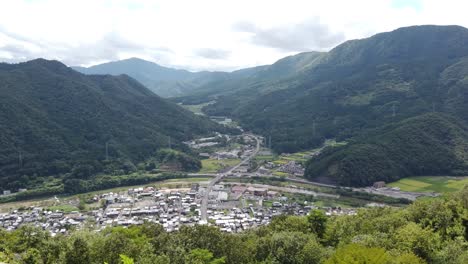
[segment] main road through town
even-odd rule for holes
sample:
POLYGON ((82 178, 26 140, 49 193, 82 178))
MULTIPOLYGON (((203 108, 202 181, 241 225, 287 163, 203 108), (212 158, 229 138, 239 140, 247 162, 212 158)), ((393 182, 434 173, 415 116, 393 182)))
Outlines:
POLYGON ((252 154, 245 158, 238 164, 231 168, 227 171, 222 173, 217 174, 216 177, 211 180, 208 185, 205 192, 204 193, 201 202, 201 209, 200 207, 201 215, 201 220, 207 222, 208 218, 207 217, 208 197, 210 192, 212 191, 212 187, 224 177, 229 174, 230 174, 241 166, 247 163, 254 157, 257 155, 260 149, 260 140, 257 136, 250 134, 247 135, 255 139, 256 143, 256 147, 252 154))

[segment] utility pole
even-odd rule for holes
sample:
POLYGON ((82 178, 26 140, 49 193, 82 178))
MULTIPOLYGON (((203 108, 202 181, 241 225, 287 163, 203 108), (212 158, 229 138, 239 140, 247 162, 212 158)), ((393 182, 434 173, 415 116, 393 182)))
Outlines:
POLYGON ((105 145, 105 149, 106 161, 110 160, 109 159, 108 150, 108 143, 107 141, 105 145))
POLYGON ((316 135, 316 122, 314 118, 313 123, 313 127, 312 125, 313 133, 314 138, 316 135))
POLYGON ((169 149, 172 149, 171 141, 171 137, 169 135, 168 146, 169 144, 169 149))
POLYGON ((23 161, 22 152, 20 148, 18 151, 18 155, 20 156, 18 156, 19 166, 21 169, 23 166, 23 161))

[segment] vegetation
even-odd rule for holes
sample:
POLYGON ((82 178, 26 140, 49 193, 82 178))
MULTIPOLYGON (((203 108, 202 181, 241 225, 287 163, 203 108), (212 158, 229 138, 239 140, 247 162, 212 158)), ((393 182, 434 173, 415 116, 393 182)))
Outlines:
MULTIPOLYGON (((265 136, 271 136, 272 146, 277 153, 291 153, 320 146, 327 138, 345 139, 351 143, 355 140, 360 142, 337 152, 331 150, 327 159, 334 160, 340 155, 347 160, 348 171, 339 168, 339 172, 334 173, 335 166, 315 170, 311 168, 309 172, 322 174, 327 170, 332 170, 332 179, 346 185, 366 185, 377 180, 393 181, 405 176, 436 175, 459 175, 464 173, 468 159, 467 150, 452 144, 446 145, 443 134, 431 135, 435 140, 426 137, 427 133, 416 134, 389 150, 375 142, 376 136, 367 140, 364 136, 378 129, 382 134, 391 131, 397 135, 386 135, 385 140, 392 138, 396 140, 402 134, 394 127, 406 120, 431 113, 440 113, 446 121, 437 123, 449 126, 458 139, 464 139, 467 122, 467 103, 468 45, 468 29, 456 26, 414 26, 376 35, 366 39, 347 41, 329 52, 320 54, 310 53, 301 54, 266 67, 262 72, 246 78, 229 80, 198 92, 180 99, 184 104, 203 99, 216 102, 203 108, 204 112, 211 115, 233 116, 243 127, 265 136), (284 74, 268 75, 280 65, 284 74), (444 157, 443 153, 456 154, 456 160, 452 162, 452 156, 444 157), (411 156, 415 150, 419 152, 416 159, 411 156), (435 155, 441 160, 433 164, 435 155), (426 160, 423 154, 431 154, 426 160), (352 160, 356 154, 358 161, 352 160), (358 172, 362 175, 354 179, 358 172)), ((444 129, 431 128, 429 132, 444 133, 444 129)), ((431 127, 428 122, 423 128, 431 127)))
MULTIPOLYGON (((157 154, 157 151, 170 145, 173 149, 188 152, 188 148, 181 142, 192 138, 197 135, 205 135, 217 130, 222 131, 227 129, 211 121, 207 118, 195 115, 180 107, 159 97, 128 76, 87 76, 79 73, 56 61, 37 60, 18 64, 0 64, 0 145, 0 191, 7 190, 17 191, 20 187, 30 189, 42 187, 48 182, 43 176, 57 176, 57 180, 71 179, 87 180, 97 174, 102 173, 110 175, 135 172, 136 164, 143 162, 157 154)), ((189 163, 189 170, 194 170, 198 166, 196 161, 189 163)), ((176 158, 190 159, 182 154, 176 158)))
POLYGON ((224 72, 191 72, 184 70, 170 68, 164 67, 152 62, 136 58, 127 59, 101 64, 86 68, 82 67, 72 67, 76 70, 85 74, 108 74, 117 75, 126 74, 137 80, 155 93, 163 97, 170 97, 183 95, 197 89, 207 83, 218 81, 222 81, 228 78, 232 78, 231 75, 245 75, 244 71, 239 71, 235 74, 231 74, 224 72))
POLYGON ((342 185, 368 186, 377 181, 393 182, 401 178, 416 175, 468 175, 468 134, 463 126, 449 117, 439 114, 428 114, 406 120, 368 133, 358 138, 354 142, 342 147, 330 148, 313 158, 307 163, 306 176, 312 178, 325 176, 334 180, 342 185))
POLYGON ((202 168, 199 173, 216 173, 223 169, 224 169, 237 165, 242 160, 238 159, 224 159, 220 160, 214 159, 205 159, 201 161, 202 163, 202 168))
POLYGON ((417 192, 437 192, 441 193, 448 192, 452 192, 463 189, 465 185, 468 185, 468 178, 464 177, 433 176, 420 176, 416 177, 410 177, 398 180, 398 181, 388 184, 388 186, 393 187, 397 187, 404 191, 417 192))
POLYGON ((100 232, 84 230, 74 231, 71 235, 51 237, 48 233, 31 226, 24 226, 12 232, 0 231, 0 261, 8 263, 107 263, 111 264, 124 263, 295 263, 318 263, 397 264, 448 263, 459 264, 466 263, 468 259, 468 187, 457 193, 434 199, 419 200, 405 209, 385 208, 361 209, 357 215, 326 217, 321 210, 312 210, 307 217, 293 216, 280 216, 273 219, 271 224, 239 234, 222 233, 217 228, 207 226, 181 227, 179 231, 168 233, 160 225, 148 223, 138 226, 108 228, 100 232))

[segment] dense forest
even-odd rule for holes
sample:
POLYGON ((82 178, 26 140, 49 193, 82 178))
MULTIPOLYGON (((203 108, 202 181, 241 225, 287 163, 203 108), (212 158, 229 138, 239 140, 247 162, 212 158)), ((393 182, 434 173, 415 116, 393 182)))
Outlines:
POLYGON ((366 185, 376 180, 391 180, 410 175, 459 175, 467 172, 468 158, 466 144, 457 145, 449 136, 455 136, 460 143, 465 142, 468 106, 468 29, 457 26, 414 26, 378 34, 369 38, 348 41, 325 53, 308 53, 300 54, 267 67, 265 71, 280 67, 287 74, 263 79, 259 74, 247 78, 205 88, 208 94, 201 93, 183 97, 180 101, 190 103, 202 98, 212 102, 203 109, 207 114, 233 116, 242 126, 265 136, 271 136, 272 146, 277 153, 292 152, 321 145, 325 139, 334 138, 341 141, 358 142, 340 150, 328 151, 309 164, 308 174, 312 177, 330 175, 341 184, 366 185), (445 130, 431 127, 429 113, 437 113, 441 115, 433 126, 441 125, 452 129, 445 130), (407 125, 413 120, 427 120, 419 128, 407 125), (406 131, 409 136, 401 138, 406 131), (410 119, 420 115, 421 119, 410 119), (376 133, 386 134, 379 137, 376 133))
POLYGON ((466 128, 455 119, 445 115, 434 113, 412 118, 373 130, 353 139, 349 144, 339 147, 330 147, 307 162, 305 175, 312 179, 325 176, 343 186, 368 186, 379 180, 390 182, 395 181, 403 177, 418 175, 468 175, 468 133, 466 128))
POLYGON ((463 264, 468 262, 468 187, 459 192, 440 198, 419 200, 405 208, 376 208, 360 210, 357 215, 327 217, 321 210, 312 210, 306 217, 298 216, 280 216, 273 219, 271 224, 239 234, 223 233, 214 227, 206 226, 182 227, 177 231, 168 234, 161 225, 149 223, 138 226, 108 228, 99 232, 84 230, 72 231, 70 235, 60 235, 53 237, 36 227, 24 226, 12 232, 0 230, 0 262, 13 263, 65 263, 69 264, 76 263, 117 264, 144 263, 236 264, 241 263, 315 263, 338 264, 344 263, 369 264, 406 264, 439 263, 463 264))
POLYGON ((222 86, 214 85, 217 90, 210 95, 203 94, 199 96, 215 102, 204 107, 204 112, 214 115, 229 115, 239 120, 243 126, 263 135, 272 135, 272 147, 278 152, 293 152, 298 150, 317 146, 326 138, 348 138, 362 133, 362 131, 433 111, 448 113, 466 121, 468 94, 467 84, 468 29, 456 26, 418 26, 398 29, 391 32, 378 34, 367 39, 347 41, 326 53, 297 55, 301 60, 297 59, 288 65, 295 70, 284 76, 272 73, 274 77, 265 78, 253 77, 222 86))
MULTIPOLYGON (((201 116, 197 116, 173 103, 162 99, 133 79, 127 76, 93 75, 88 76, 77 72, 59 62, 40 59, 18 64, 0 64, 0 191, 6 189, 14 191, 20 188, 32 188, 31 183, 44 181, 43 176, 64 175, 69 178, 86 180, 99 173, 118 174, 133 172, 138 164, 156 156, 158 150, 169 147, 190 153, 187 147, 180 142, 197 136, 227 129, 201 116)), ((199 165, 195 160, 187 164, 189 170, 195 170, 199 165)), ((176 158, 190 159, 178 154, 176 158)))

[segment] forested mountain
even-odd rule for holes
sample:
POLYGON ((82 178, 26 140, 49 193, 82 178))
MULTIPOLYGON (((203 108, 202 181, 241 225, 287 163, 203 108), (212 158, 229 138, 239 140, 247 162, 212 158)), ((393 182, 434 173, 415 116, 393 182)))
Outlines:
MULTIPOLYGON (((174 101, 186 104, 196 104, 216 100, 223 102, 212 111, 213 115, 230 114, 234 107, 243 102, 252 100, 253 97, 275 90, 287 88, 296 81, 292 77, 312 67, 321 61, 326 53, 314 52, 305 52, 293 56, 289 56, 279 60, 271 65, 260 66, 237 71, 230 73, 227 78, 222 80, 209 82, 191 91, 188 91, 185 95, 175 98, 174 101), (277 82, 286 78, 288 81, 284 83, 277 82)), ((206 109, 209 114, 211 109, 206 109)))
MULTIPOLYGON (((170 97, 183 95, 207 83, 229 79, 231 73, 223 72, 210 72, 206 71, 198 72, 191 72, 184 70, 169 68, 161 66, 155 63, 136 58, 132 58, 123 60, 96 65, 87 68, 83 67, 72 67, 76 70, 86 74, 109 74, 114 75, 127 74, 140 82, 155 93, 163 97, 170 97)), ((233 76, 244 76, 249 74, 248 70, 237 71, 233 76)))
MULTIPOLYGON (((230 115, 237 119, 244 127, 267 136, 271 134, 273 147, 278 152, 291 152, 320 145, 325 138, 350 139, 377 128, 431 112, 443 113, 451 116, 465 124, 468 120, 468 34, 468 29, 457 26, 414 26, 379 34, 365 39, 348 41, 325 53, 319 54, 304 68, 297 69, 294 63, 284 71, 289 74, 270 80, 254 77, 237 80, 237 87, 228 92, 214 93, 205 100, 217 102, 204 107, 205 112, 214 115, 230 115)), ((467 159, 465 153, 459 157, 467 159)))
POLYGON ((133 79, 125 75, 116 76, 104 75, 86 75, 79 73, 57 61, 37 60, 16 64, 0 64, 0 189, 24 187, 25 183, 40 176, 61 174, 71 172, 74 176, 84 178, 113 166, 132 167, 135 162, 142 161, 154 154, 158 149, 168 147, 170 141, 173 148, 183 149, 181 142, 194 136, 224 129, 208 119, 197 116, 175 104, 162 99, 133 79), (106 144, 109 160, 106 161, 106 144))
POLYGON ((312 178, 321 177, 327 177, 342 185, 348 186, 353 185, 368 186, 377 181, 393 182, 403 177, 418 175, 468 175, 468 129, 457 120, 449 116, 436 113, 411 118, 366 132, 362 135, 354 138, 350 143, 345 146, 327 149, 317 157, 308 161, 306 175, 312 178))

